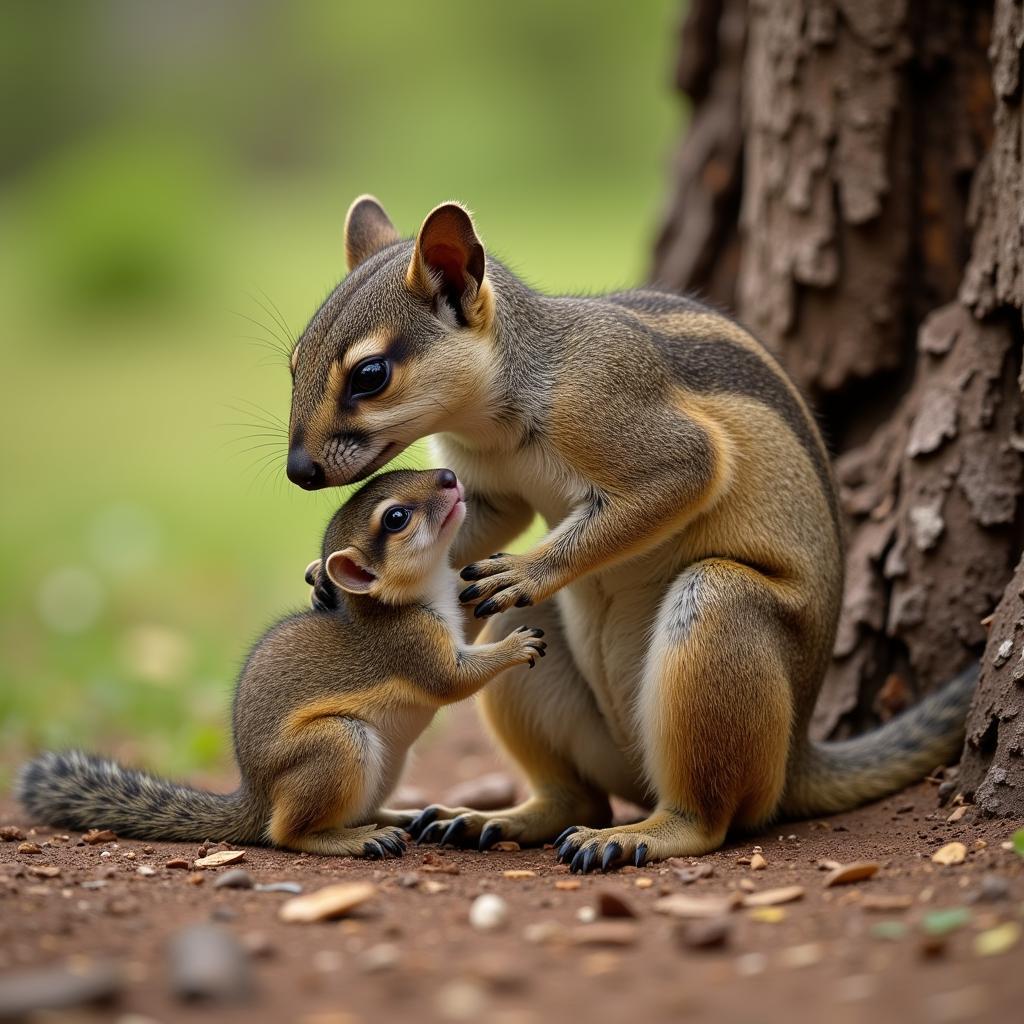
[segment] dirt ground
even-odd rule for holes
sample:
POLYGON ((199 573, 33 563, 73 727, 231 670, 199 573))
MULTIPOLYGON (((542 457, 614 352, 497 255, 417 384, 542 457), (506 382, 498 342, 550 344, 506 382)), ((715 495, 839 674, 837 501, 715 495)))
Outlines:
MULTIPOLYGON (((106 995, 103 1006, 37 1014, 32 1020, 166 1022, 297 1021, 303 1024, 355 1024, 402 1019, 530 1024, 544 1020, 887 1021, 1008 1021, 1019 1019, 1024 999, 1024 859, 1004 846, 1018 823, 977 820, 971 808, 950 823, 956 803, 939 808, 937 782, 926 782, 879 804, 825 821, 785 824, 694 862, 672 862, 605 875, 571 876, 548 849, 481 853, 414 846, 401 860, 366 862, 247 848, 240 864, 195 873, 197 845, 119 840, 92 845, 31 824, 9 800, 0 804, 0 824, 17 826, 42 852, 22 853, 20 839, 0 843, 0 1020, 15 1018, 14 986, 28 987, 28 998, 53 1002, 63 985, 72 1004, 106 995), (306 893, 337 882, 370 881, 374 896, 345 919, 303 924, 278 920, 289 893, 215 887, 217 876, 244 867, 256 883, 297 882, 306 893), (658 906, 665 896, 732 896, 732 902, 792 885, 804 891, 794 902, 732 909, 708 922, 676 918, 658 906), (826 888, 824 862, 877 861, 877 875, 858 883, 826 888), (492 931, 470 925, 469 906, 484 893, 499 895, 507 904, 507 921, 492 931), (967 846, 966 862, 944 867, 931 856, 953 840, 967 846), (189 998, 189 986, 225 990, 220 998, 189 998), (709 865, 711 874, 688 882, 689 864, 709 865), (33 979, 25 973, 43 968, 53 972, 33 979), (605 918, 600 909, 636 915, 605 918)), ((453 783, 499 767, 469 708, 462 708, 416 763, 407 780, 435 800, 453 783)))

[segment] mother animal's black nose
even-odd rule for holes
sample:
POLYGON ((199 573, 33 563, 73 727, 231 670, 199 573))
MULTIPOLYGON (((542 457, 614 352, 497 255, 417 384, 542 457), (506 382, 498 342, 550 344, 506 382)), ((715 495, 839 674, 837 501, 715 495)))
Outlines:
POLYGON ((439 487, 443 489, 455 489, 458 485, 457 475, 449 469, 441 469, 437 475, 437 482, 439 487))
POLYGON ((307 490, 315 490, 325 486, 325 474, 322 466, 311 458, 303 446, 296 446, 289 451, 286 470, 289 480, 307 490))

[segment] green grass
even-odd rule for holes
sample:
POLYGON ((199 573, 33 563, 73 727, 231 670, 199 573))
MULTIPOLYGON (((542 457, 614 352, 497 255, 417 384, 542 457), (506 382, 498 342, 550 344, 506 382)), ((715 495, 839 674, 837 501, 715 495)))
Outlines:
POLYGON ((171 123, 143 104, 132 120, 112 122, 80 144, 63 146, 0 193, 0 306, 4 309, 0 468, 5 485, 0 510, 0 740, 9 762, 41 745, 107 747, 164 771, 218 770, 225 762, 230 685, 249 644, 272 618, 307 601, 301 576, 340 493, 305 494, 285 483, 279 458, 282 431, 272 422, 288 415, 289 379, 283 362, 267 366, 268 351, 243 335, 266 336, 268 293, 294 333, 342 273, 341 223, 352 196, 372 189, 408 235, 435 202, 455 196, 471 205, 485 243, 545 290, 598 290, 642 280, 677 116, 667 75, 677 4, 663 0, 618 23, 617 5, 574 55, 543 54, 543 9, 530 5, 499 32, 516 37, 454 65, 461 36, 430 29, 447 58, 440 81, 421 82, 416 54, 427 30, 415 21, 378 28, 363 14, 349 37, 325 34, 341 5, 310 4, 289 28, 319 49, 342 48, 350 78, 369 75, 378 64, 357 45, 388 46, 399 71, 359 98, 339 94, 337 106, 347 119, 332 136, 333 105, 326 100, 316 136, 328 151, 308 166, 282 175, 249 173, 195 127, 225 98, 216 93, 182 101, 171 123))

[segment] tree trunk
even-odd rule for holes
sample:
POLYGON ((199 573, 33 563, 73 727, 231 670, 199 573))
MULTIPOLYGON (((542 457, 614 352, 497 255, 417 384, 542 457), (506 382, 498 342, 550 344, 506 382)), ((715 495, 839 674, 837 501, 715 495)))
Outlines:
POLYGON ((654 282, 703 294, 734 309, 780 358, 815 405, 834 453, 847 531, 847 585, 835 655, 814 720, 817 736, 846 736, 892 714, 980 656, 982 669, 963 760, 962 783, 987 813, 1024 815, 1024 562, 1017 566, 1024 530, 1022 311, 1024 307, 1024 191, 1020 50, 1024 21, 1020 0, 926 2, 922 0, 691 0, 682 32, 677 83, 691 99, 691 120, 675 161, 671 200, 655 247, 654 282))

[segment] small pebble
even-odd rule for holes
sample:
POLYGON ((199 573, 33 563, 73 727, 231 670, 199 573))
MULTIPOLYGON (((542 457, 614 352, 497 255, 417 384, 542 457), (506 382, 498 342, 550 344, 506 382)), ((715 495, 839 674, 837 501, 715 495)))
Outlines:
POLYGON ((238 868, 226 872, 217 876, 214 882, 214 888, 251 889, 254 885, 254 881, 253 877, 246 869, 238 868))
POLYGON ((255 891, 259 892, 274 893, 285 893, 295 895, 303 893, 303 886, 296 882, 282 881, 284 882, 262 883, 257 883, 254 887, 255 891))
POLYGON ((164 863, 164 868, 172 870, 187 870, 189 867, 189 862, 182 858, 173 858, 164 863))
POLYGON ((435 998, 435 1008, 438 1016, 445 1020, 460 1021, 477 1021, 485 1017, 488 1000, 487 993, 479 982, 463 979, 447 983, 437 991, 435 998))
POLYGON ((935 863, 945 866, 955 866, 965 862, 967 854, 967 848, 962 842, 950 842, 941 847, 932 855, 931 860, 935 863))
POLYGON ((358 968, 365 973, 379 973, 393 969, 398 966, 401 958, 399 948, 391 943, 380 943, 371 947, 359 956, 357 963, 358 968))
POLYGON ((979 889, 974 895, 975 901, 990 902, 998 902, 1008 899, 1010 895, 1010 885, 1007 879, 995 874, 987 874, 982 877, 979 889))
POLYGON ((168 972, 172 991, 181 1001, 234 1002, 246 999, 252 992, 252 980, 247 956, 244 949, 231 933, 211 925, 190 926, 173 936, 168 947, 168 972))
POLYGON ((722 948, 728 944, 732 931, 732 921, 727 916, 707 919, 680 922, 675 931, 676 941, 685 948, 700 949, 715 949, 722 948))
POLYGON ((508 905, 502 897, 492 893, 484 893, 477 897, 471 905, 469 913, 469 920, 472 927, 481 931, 487 931, 496 930, 504 926, 508 917, 508 905))
POLYGON ((15 1021, 46 1012, 66 1011, 84 1007, 109 1004, 117 998, 122 988, 122 977, 112 965, 79 960, 73 969, 61 967, 22 971, 0 977, 0 1021, 15 1021))
POLYGON ((28 855, 37 855, 42 853, 41 847, 37 844, 33 842, 23 842, 18 845, 17 851, 19 854, 28 855))
POLYGON ((252 932, 244 934, 241 940, 243 947, 249 956, 255 958, 268 958, 275 953, 276 949, 269 935, 264 932, 252 932))
POLYGON ((0 828, 0 842, 4 842, 21 841, 25 839, 25 835, 21 829, 14 825, 5 825, 0 828))

